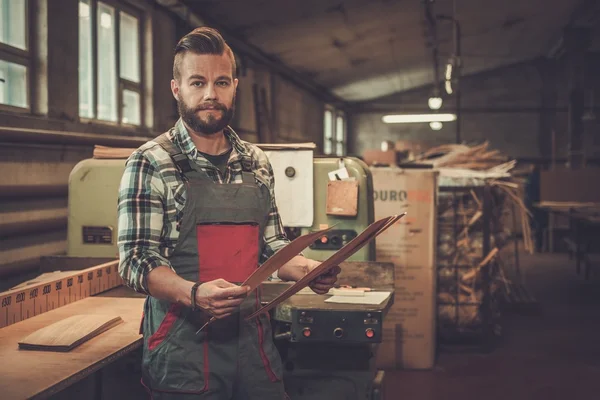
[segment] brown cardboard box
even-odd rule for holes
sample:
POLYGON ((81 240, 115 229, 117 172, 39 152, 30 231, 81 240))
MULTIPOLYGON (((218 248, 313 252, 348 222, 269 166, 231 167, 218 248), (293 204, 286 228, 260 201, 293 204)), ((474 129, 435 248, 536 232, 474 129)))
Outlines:
POLYGON ((397 164, 397 152, 394 150, 382 151, 380 150, 371 149, 363 151, 363 160, 367 165, 380 164, 394 166, 397 164))
POLYGON ((578 169, 574 169, 563 167, 557 167, 551 170, 541 171, 540 178, 540 201, 567 202, 600 202, 600 187, 597 183, 600 179, 600 168, 591 167, 578 169))
POLYGON ((384 321, 383 341, 377 353, 377 367, 384 369, 429 369, 433 367, 435 358, 436 328, 436 258, 437 172, 430 170, 423 170, 392 168, 371 168, 374 188, 374 210, 376 219, 406 211, 407 215, 395 225, 376 238, 376 261, 395 263, 395 301, 384 321))

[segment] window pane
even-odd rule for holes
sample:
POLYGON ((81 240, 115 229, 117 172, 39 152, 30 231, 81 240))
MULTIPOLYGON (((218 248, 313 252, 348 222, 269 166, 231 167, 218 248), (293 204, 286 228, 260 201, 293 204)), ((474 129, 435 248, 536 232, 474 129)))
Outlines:
POLYGON ((120 74, 122 78, 138 83, 140 82, 140 74, 139 23, 138 19, 126 13, 120 12, 120 74))
POLYGON ((136 92, 128 90, 123 90, 123 104, 122 123, 126 124, 139 125, 141 124, 140 99, 140 95, 136 92))
POLYGON ((344 154, 343 143, 338 142, 336 145, 336 155, 339 156, 343 156, 344 154))
POLYGON ((336 139, 339 143, 344 141, 344 119, 342 116, 338 116, 336 120, 336 139))
POLYGON ((332 127, 333 129, 332 122, 332 113, 330 110, 326 110, 324 116, 324 139, 328 139, 332 138, 332 127))
POLYGON ((25 50, 27 49, 26 36, 27 25, 26 14, 26 0, 0 0, 0 42, 25 50))
POLYGON ((330 139, 325 139, 324 144, 324 154, 326 154, 327 155, 332 153, 332 143, 330 139))
POLYGON ((116 122, 117 120, 116 60, 115 51, 115 9, 99 1, 97 13, 97 33, 98 49, 97 53, 98 67, 98 119, 116 122))
POLYGON ((93 91, 93 69, 92 36, 92 29, 90 17, 90 9, 89 0, 81 0, 79 3, 79 117, 94 118, 93 101, 94 94, 93 91))
POLYGON ((27 84, 27 67, 19 64, 10 63, 2 60, 0 60, 0 104, 10 105, 12 106, 26 108, 28 107, 27 84))

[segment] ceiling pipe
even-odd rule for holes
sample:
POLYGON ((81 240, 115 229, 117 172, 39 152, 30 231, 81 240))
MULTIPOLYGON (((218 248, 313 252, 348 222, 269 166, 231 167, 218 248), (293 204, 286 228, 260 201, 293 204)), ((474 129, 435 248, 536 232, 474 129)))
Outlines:
POLYGON ((177 16, 192 27, 209 26, 216 28, 220 31, 230 46, 236 51, 242 53, 278 73, 323 101, 339 108, 346 108, 347 102, 333 94, 329 89, 319 84, 266 54, 259 48, 240 39, 228 34, 227 29, 222 27, 217 23, 201 17, 194 12, 184 1, 178 0, 154 0, 157 4, 163 7, 177 16))
POLYGON ((434 17, 433 6, 433 0, 427 0, 425 3, 425 20, 427 21, 428 31, 433 48, 432 52, 433 60, 434 90, 438 91, 437 90, 440 79, 439 78, 439 62, 438 60, 439 46, 437 34, 437 29, 436 18, 434 17))

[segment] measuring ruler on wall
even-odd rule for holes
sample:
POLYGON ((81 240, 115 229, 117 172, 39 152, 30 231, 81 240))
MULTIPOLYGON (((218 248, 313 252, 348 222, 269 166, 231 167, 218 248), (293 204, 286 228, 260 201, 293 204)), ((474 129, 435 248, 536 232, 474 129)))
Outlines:
POLYGON ((0 293, 0 328, 13 324, 40 314, 71 303, 106 291, 122 285, 123 281, 118 273, 118 260, 110 262, 70 273, 59 278, 41 283, 37 283, 0 293))

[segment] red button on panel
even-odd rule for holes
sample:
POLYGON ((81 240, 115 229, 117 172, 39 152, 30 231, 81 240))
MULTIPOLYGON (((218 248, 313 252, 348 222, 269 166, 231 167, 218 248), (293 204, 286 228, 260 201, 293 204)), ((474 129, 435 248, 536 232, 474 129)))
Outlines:
POLYGON ((365 332, 365 335, 369 338, 373 338, 375 335, 375 333, 373 329, 371 328, 367 328, 365 332))
POLYGON ((307 327, 303 329, 303 336, 305 337, 309 337, 311 336, 311 332, 310 328, 307 327))

